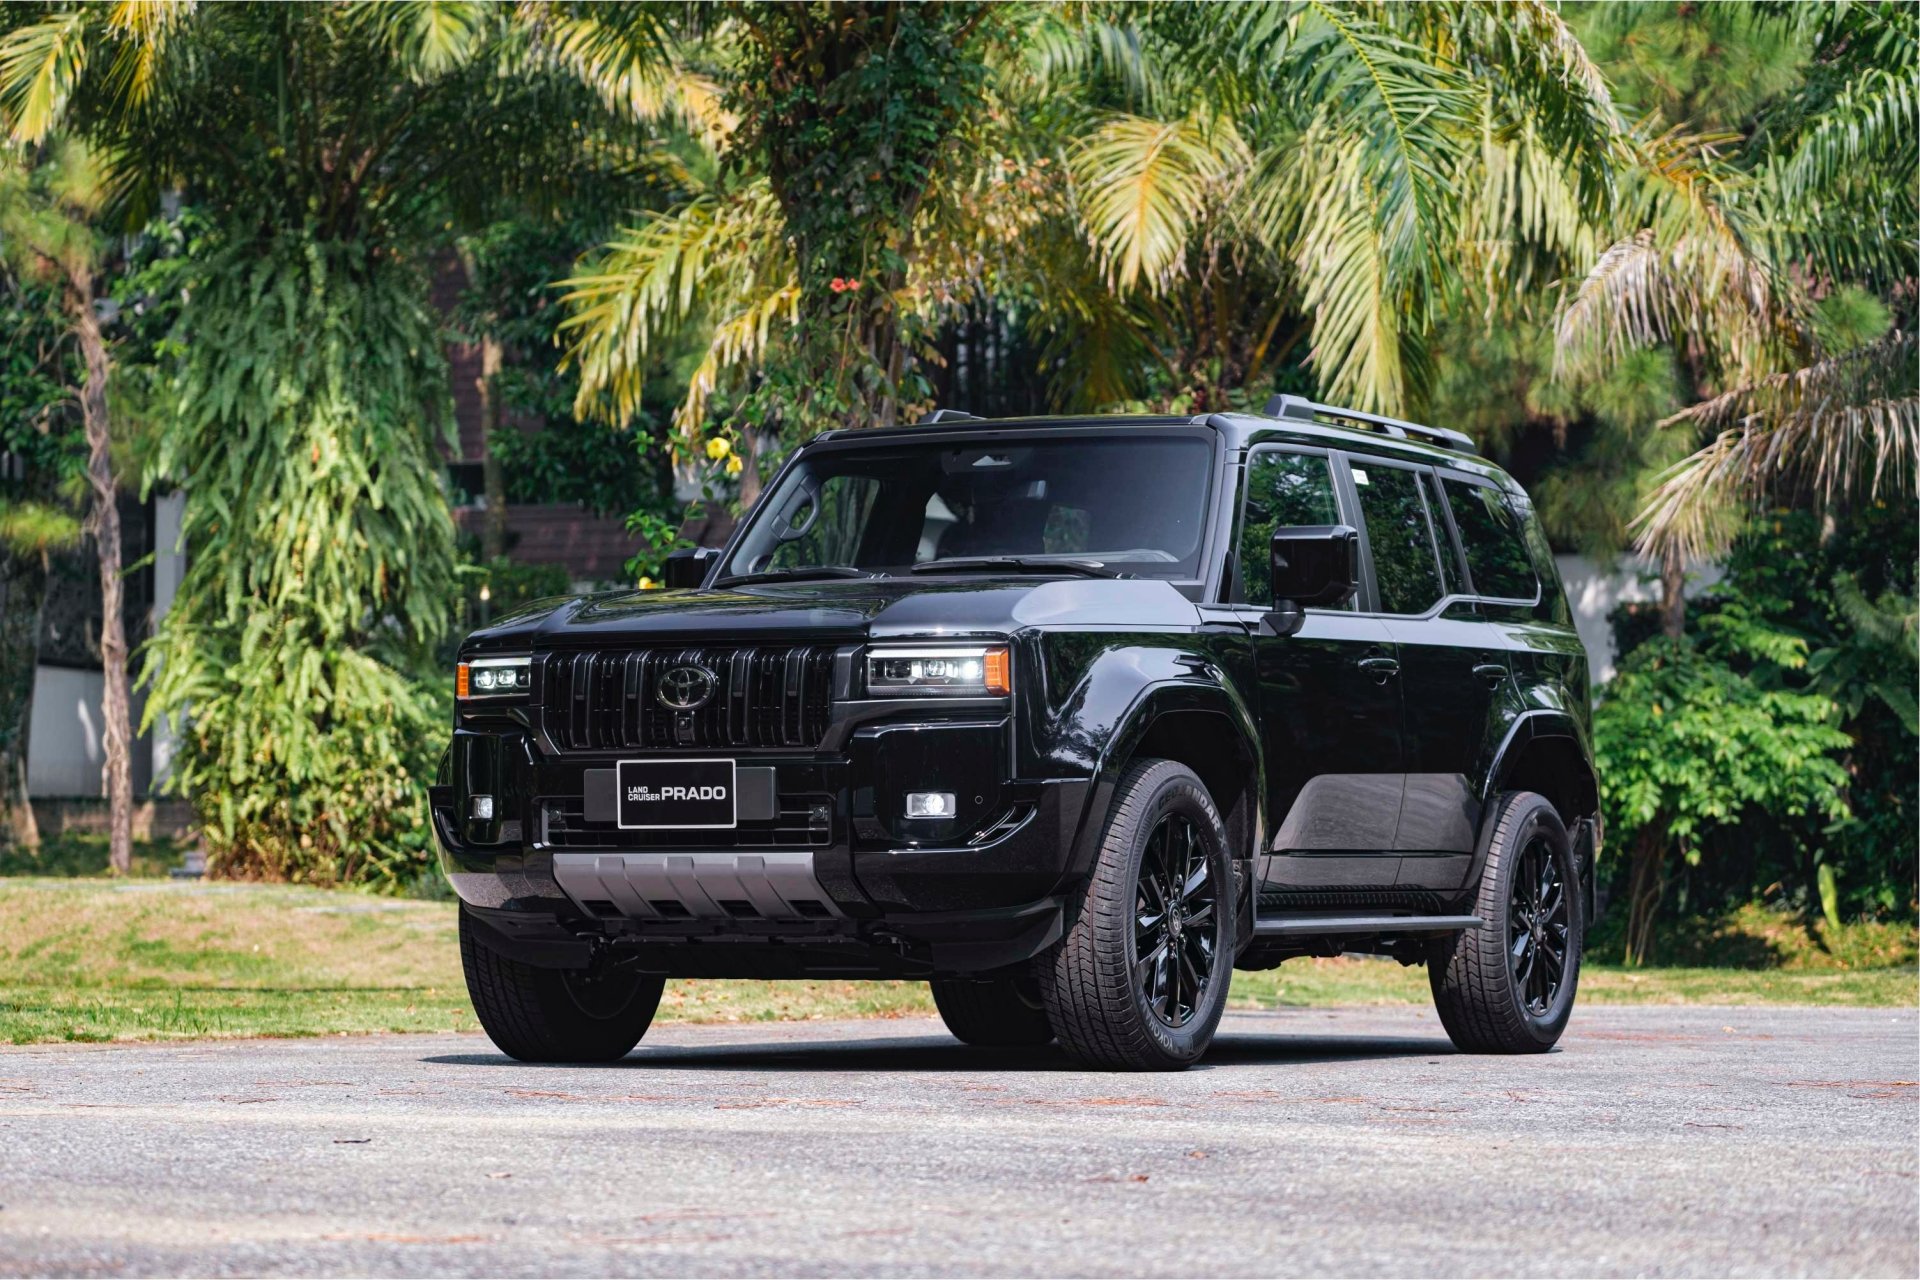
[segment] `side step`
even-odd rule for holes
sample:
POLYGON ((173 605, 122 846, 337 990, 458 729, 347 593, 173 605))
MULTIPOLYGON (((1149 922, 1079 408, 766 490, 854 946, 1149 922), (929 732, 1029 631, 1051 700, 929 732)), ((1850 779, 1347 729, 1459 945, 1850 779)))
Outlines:
POLYGON ((1395 916, 1303 916, 1256 918, 1253 932, 1255 937, 1310 936, 1396 932, 1444 932, 1485 927, 1483 919, 1472 915, 1450 916, 1395 916))

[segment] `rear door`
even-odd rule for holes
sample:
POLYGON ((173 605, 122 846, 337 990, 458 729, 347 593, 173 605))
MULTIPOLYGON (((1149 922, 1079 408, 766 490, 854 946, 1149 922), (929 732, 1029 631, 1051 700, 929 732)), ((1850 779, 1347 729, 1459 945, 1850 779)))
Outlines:
MULTIPOLYGON (((1292 636, 1277 636, 1255 625, 1253 638, 1272 839, 1259 875, 1267 893, 1392 885, 1397 860, 1391 856, 1401 799, 1400 692, 1393 641, 1382 621, 1363 612, 1358 601, 1343 608, 1306 610, 1304 625, 1292 636)), ((1269 543, 1276 527, 1357 522, 1358 517, 1336 479, 1333 457, 1325 450, 1263 446, 1249 452, 1236 545, 1231 601, 1246 620, 1254 623, 1272 606, 1269 543)))
POLYGON ((1350 454, 1345 460, 1364 519, 1374 579, 1375 606, 1396 645, 1401 690, 1403 794, 1392 848, 1400 855, 1395 885, 1409 889, 1447 890, 1458 887, 1467 873, 1480 822, 1474 768, 1508 672, 1502 648, 1477 611, 1468 591, 1433 468, 1401 460, 1350 454))

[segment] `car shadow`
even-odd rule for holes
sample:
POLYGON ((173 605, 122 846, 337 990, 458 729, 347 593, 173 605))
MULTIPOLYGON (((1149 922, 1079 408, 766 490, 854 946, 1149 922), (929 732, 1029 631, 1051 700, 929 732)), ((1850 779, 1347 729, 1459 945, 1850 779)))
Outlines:
MULTIPOLYGON (((776 1040, 703 1045, 643 1045, 617 1063, 597 1064, 603 1070, 806 1071, 818 1072, 1085 1073, 1089 1070, 1073 1061, 1057 1045, 1036 1049, 998 1049, 963 1045, 940 1032, 922 1036, 797 1043, 776 1040)), ((1443 1034, 1427 1038, 1224 1033, 1214 1042, 1204 1059, 1190 1070, 1203 1071, 1249 1065, 1301 1064, 1444 1056, 1457 1052, 1443 1034)), ((497 1053, 427 1055, 421 1059, 427 1064, 538 1069, 537 1064, 524 1064, 497 1053)), ((577 1070, 583 1067, 563 1065, 558 1069, 577 1070)))

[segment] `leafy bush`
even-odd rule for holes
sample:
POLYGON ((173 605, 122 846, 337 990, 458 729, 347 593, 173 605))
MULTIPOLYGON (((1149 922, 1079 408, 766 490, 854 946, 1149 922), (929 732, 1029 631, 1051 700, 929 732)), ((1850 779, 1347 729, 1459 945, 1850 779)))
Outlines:
MULTIPOLYGON (((1766 687, 1732 668, 1720 655, 1662 638, 1645 643, 1625 660, 1595 711, 1594 742, 1611 847, 1625 852, 1629 862, 1625 959, 1636 964, 1650 954, 1654 919, 1667 888, 1669 856, 1677 851, 1689 864, 1701 859, 1704 837, 1760 811, 1777 820, 1845 817, 1847 775, 1832 755, 1851 743, 1834 724, 1834 704, 1818 695, 1766 687)), ((1775 653, 1787 657, 1800 642, 1767 632, 1775 653)), ((1763 643, 1760 635, 1743 635, 1745 644, 1763 643)))
POLYGON ((214 875, 393 887, 409 881, 431 858, 432 838, 424 792, 449 712, 445 677, 429 666, 430 647, 444 633, 456 595, 454 533, 434 449, 444 427, 445 373, 436 321, 412 272, 393 258, 352 245, 286 235, 214 254, 202 274, 172 419, 165 427, 155 467, 189 490, 182 534, 193 551, 178 596, 146 656, 153 690, 146 719, 175 714, 187 720, 171 782, 193 798, 214 875))

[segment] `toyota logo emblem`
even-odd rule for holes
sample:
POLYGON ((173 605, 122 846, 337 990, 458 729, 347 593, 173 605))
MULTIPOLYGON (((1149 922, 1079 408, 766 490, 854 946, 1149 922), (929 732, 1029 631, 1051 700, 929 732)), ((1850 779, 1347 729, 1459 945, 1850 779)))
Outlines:
POLYGON ((683 665, 667 669, 659 678, 656 689, 656 699, 663 707, 680 712, 691 712, 704 706, 712 699, 717 689, 718 679, 713 672, 703 667, 692 665, 683 665))

